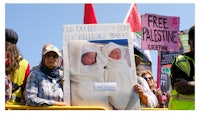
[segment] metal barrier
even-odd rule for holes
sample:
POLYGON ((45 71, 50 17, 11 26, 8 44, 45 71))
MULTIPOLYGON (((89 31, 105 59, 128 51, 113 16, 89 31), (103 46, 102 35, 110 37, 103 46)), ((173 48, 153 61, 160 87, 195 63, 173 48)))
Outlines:
MULTIPOLYGON (((35 107, 24 105, 6 105, 5 108, 7 110, 109 110, 104 107, 98 106, 53 106, 39 107, 35 107)), ((168 108, 140 108, 140 110, 168 110, 168 108)))
POLYGON ((140 110, 168 110, 168 108, 140 108, 140 110))
POLYGON ((24 105, 6 105, 5 108, 7 110, 108 110, 104 107, 98 106, 53 106, 39 107, 35 107, 24 105))

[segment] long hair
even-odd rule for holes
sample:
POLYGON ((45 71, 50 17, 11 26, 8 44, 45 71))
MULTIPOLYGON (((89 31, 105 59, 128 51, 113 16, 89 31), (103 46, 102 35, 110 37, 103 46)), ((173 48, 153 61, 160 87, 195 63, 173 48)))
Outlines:
POLYGON ((11 77, 12 79, 14 76, 15 71, 19 66, 20 59, 18 58, 20 54, 20 53, 16 45, 17 44, 13 44, 11 43, 6 41, 5 46, 6 46, 5 49, 7 59, 7 63, 5 63, 6 70, 6 74, 9 74, 11 77))

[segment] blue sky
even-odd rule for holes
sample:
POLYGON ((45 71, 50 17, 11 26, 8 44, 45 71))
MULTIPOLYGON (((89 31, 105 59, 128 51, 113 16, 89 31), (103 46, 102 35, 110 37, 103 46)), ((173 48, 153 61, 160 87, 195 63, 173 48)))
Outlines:
MULTIPOLYGON (((18 33, 19 37, 18 47, 21 53, 29 62, 32 67, 38 65, 41 59, 41 50, 44 44, 51 43, 62 49, 62 29, 64 24, 83 24, 84 4, 78 3, 74 4, 70 3, 54 4, 17 4, 5 3, 5 27, 14 29, 18 33)), ((141 3, 138 3, 137 6, 140 14, 150 13, 167 16, 180 16, 180 30, 188 29, 190 27, 195 24, 195 3, 174 3, 170 4, 168 3, 163 4, 155 3, 157 4, 149 3, 145 4, 141 3)), ((98 23, 123 23, 124 19, 126 16, 128 11, 131 4, 129 3, 116 3, 118 4, 111 3, 107 4, 99 3, 101 4, 93 3, 98 23)), ((154 77, 157 72, 157 51, 151 51, 152 63, 154 77)))

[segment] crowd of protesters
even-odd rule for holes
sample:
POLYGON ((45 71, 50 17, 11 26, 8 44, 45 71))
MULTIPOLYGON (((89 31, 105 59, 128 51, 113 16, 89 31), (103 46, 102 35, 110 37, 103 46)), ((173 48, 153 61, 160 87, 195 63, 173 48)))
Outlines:
MULTIPOLYGON (((28 61, 19 53, 17 46, 18 38, 18 34, 14 30, 10 29, 5 29, 5 103, 9 105, 10 104, 24 105, 37 106, 50 106, 54 105, 61 106, 66 106, 71 104, 64 102, 63 87, 63 83, 65 79, 63 75, 60 71, 61 66, 60 63, 62 59, 62 55, 60 50, 55 46, 51 44, 46 44, 42 49, 42 56, 40 64, 34 68, 30 69, 30 65, 28 61)), ((150 70, 145 70, 137 74, 138 83, 132 85, 133 90, 139 95, 141 107, 157 108, 180 109, 195 109, 194 105, 195 95, 195 83, 194 85, 195 77, 194 75, 195 67, 195 26, 192 26, 189 30, 189 38, 188 43, 190 46, 190 52, 186 53, 175 58, 170 69, 171 69, 170 77, 171 79, 171 86, 170 91, 166 92, 162 92, 160 88, 156 86, 156 81, 150 70)), ((113 64, 108 65, 107 68, 114 69, 114 68, 118 62, 120 65, 119 59, 121 59, 121 55, 123 52, 119 45, 114 48, 112 47, 108 53, 105 52, 109 50, 109 48, 104 49, 104 51, 111 60, 112 57, 113 64), (114 51, 116 55, 114 57, 114 51)), ((119 68, 115 68, 117 69, 113 71, 109 70, 108 72, 110 78, 107 82, 111 82, 119 80, 125 72, 119 68), (115 76, 111 74, 115 72, 115 76)), ((115 93, 107 100, 112 102, 112 107, 116 107, 113 109, 122 109, 119 100, 124 96, 115 93)), ((94 57, 92 57, 94 63, 91 64, 96 64, 96 59, 97 55, 95 51, 94 57)), ((135 56, 136 67, 141 59, 135 56)), ((85 51, 83 58, 88 59, 90 58, 88 54, 87 55, 85 51)), ((123 84, 128 83, 127 80, 123 81, 119 81, 119 83, 123 84)), ((126 96, 122 101, 130 102, 126 96)), ((125 60, 126 68, 130 68, 125 60)), ((124 85, 121 89, 128 89, 124 85)), ((84 60, 81 60, 82 63, 85 63, 84 60)), ((88 70, 92 68, 87 66, 88 70)))

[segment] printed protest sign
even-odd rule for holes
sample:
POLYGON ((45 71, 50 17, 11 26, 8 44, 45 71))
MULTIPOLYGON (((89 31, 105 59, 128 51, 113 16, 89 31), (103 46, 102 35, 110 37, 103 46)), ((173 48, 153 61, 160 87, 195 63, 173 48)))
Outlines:
POLYGON ((189 38, 187 33, 183 33, 185 34, 181 34, 179 35, 182 46, 184 50, 184 52, 189 52, 190 51, 190 47, 188 43, 188 40, 189 38))
POLYGON ((151 50, 168 51, 177 51, 179 50, 178 45, 178 41, 179 35, 178 37, 179 27, 179 22, 180 18, 179 17, 169 16, 164 16, 153 14, 144 14, 142 17, 142 49, 145 50, 151 50))
POLYGON ((160 88, 162 92, 166 92, 169 91, 170 87, 170 69, 171 65, 169 64, 165 64, 167 65, 161 65, 161 69, 160 82, 160 88))
POLYGON ((178 55, 183 54, 183 49, 181 48, 179 48, 179 52, 175 52, 161 51, 163 52, 159 51, 158 56, 159 61, 158 59, 158 61, 157 82, 158 87, 160 87, 163 92, 167 92, 169 90, 170 84, 170 69, 171 65, 174 60, 178 55))
POLYGON ((133 44, 131 38, 130 26, 127 24, 84 24, 79 25, 64 25, 63 30, 63 46, 64 68, 64 72, 70 81, 66 85, 66 90, 71 90, 63 93, 69 96, 70 94, 70 101, 72 106, 102 106, 108 109, 113 109, 110 104, 116 109, 140 109, 140 103, 138 95, 135 94, 133 90, 133 84, 137 82, 133 52, 133 44), (111 53, 118 54, 117 56, 111 54, 111 53), (115 50, 117 52, 112 52, 115 50))

